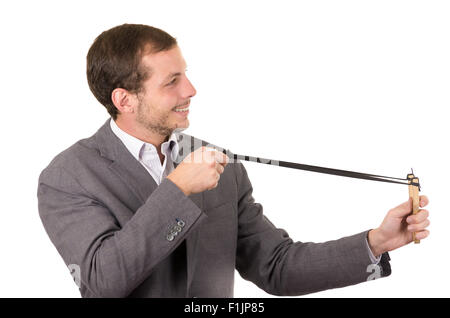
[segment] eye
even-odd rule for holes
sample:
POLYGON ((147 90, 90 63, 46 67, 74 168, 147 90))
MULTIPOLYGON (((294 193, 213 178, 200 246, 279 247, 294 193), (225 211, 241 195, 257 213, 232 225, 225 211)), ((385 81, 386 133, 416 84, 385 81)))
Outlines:
POLYGON ((176 76, 175 78, 174 78, 167 84, 165 85, 167 86, 175 84, 177 80, 176 76))

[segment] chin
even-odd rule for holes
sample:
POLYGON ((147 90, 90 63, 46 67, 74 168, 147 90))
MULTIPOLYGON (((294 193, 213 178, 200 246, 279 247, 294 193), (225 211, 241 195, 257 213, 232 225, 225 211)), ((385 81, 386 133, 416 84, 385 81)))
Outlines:
POLYGON ((184 130, 188 128, 189 127, 189 123, 188 120, 186 124, 180 124, 182 125, 176 124, 174 130, 175 131, 179 132, 184 130))

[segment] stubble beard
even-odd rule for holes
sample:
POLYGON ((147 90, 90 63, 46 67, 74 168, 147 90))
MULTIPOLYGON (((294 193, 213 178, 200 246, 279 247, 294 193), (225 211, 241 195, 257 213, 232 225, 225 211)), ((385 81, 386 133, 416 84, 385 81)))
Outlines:
POLYGON ((142 103, 141 101, 137 109, 136 121, 146 129, 153 133, 159 134, 160 135, 166 137, 171 135, 175 128, 168 127, 168 122, 169 114, 167 113, 156 119, 152 121, 148 116, 149 112, 151 111, 149 106, 142 103))

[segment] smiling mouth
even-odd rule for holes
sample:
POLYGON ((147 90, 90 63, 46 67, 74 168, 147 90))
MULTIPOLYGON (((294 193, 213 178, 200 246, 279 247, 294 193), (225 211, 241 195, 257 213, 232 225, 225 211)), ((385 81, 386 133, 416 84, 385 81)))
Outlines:
POLYGON ((173 109, 173 111, 178 112, 184 112, 188 111, 190 103, 190 101, 187 101, 187 102, 181 105, 180 105, 173 109))

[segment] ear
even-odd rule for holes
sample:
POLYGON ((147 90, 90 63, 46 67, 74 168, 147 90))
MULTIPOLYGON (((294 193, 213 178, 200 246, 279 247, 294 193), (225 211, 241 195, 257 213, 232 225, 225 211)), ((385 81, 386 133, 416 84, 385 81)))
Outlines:
POLYGON ((115 89, 114 89, 111 95, 111 99, 116 108, 118 109, 119 113, 134 113, 135 108, 137 105, 137 99, 135 95, 131 93, 127 90, 122 88, 117 88, 115 89))

